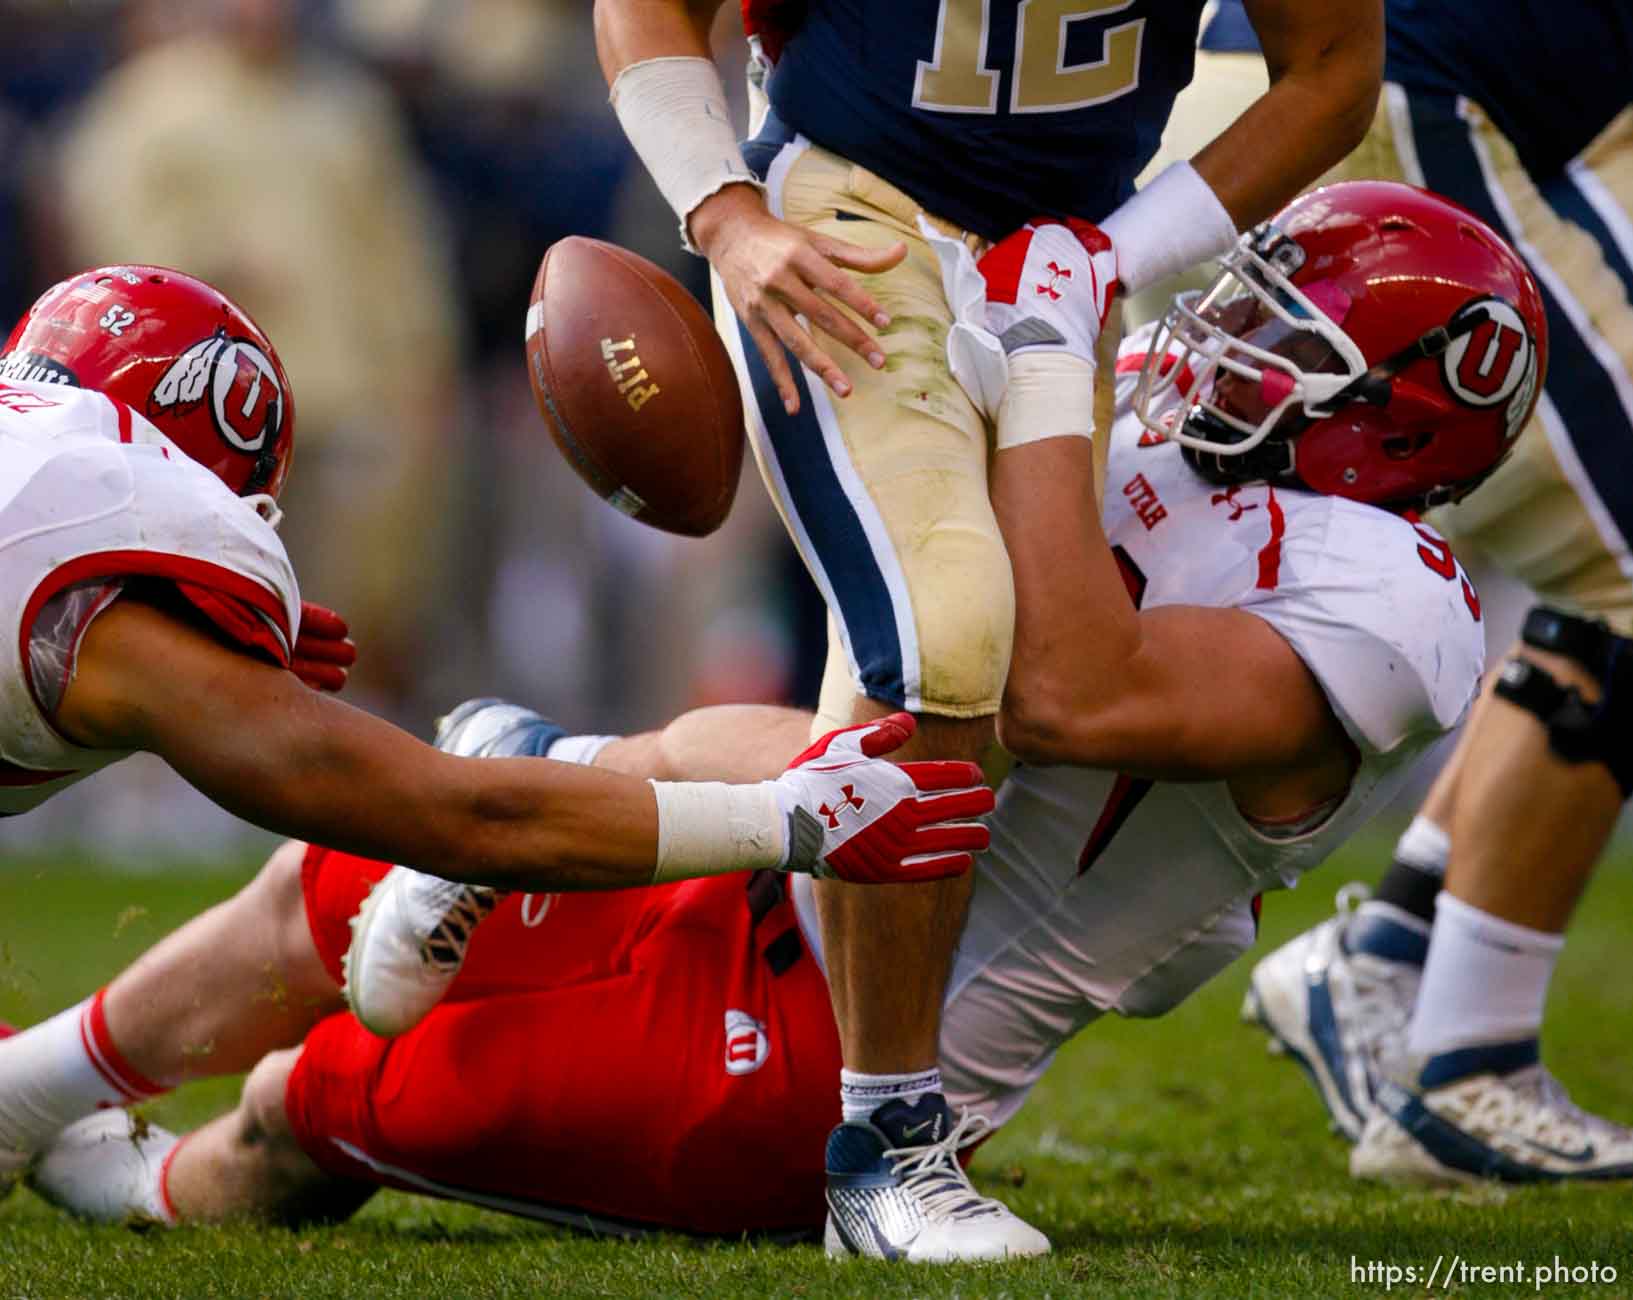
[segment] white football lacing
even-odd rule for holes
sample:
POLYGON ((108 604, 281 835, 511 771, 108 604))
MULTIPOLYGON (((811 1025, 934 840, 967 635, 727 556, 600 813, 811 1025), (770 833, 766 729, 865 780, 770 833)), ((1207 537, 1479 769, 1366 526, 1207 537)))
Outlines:
POLYGON ((1360 904, 1369 900, 1372 892, 1364 882, 1349 882, 1338 890, 1334 899, 1338 914, 1331 922, 1337 931, 1332 940, 1337 946, 1338 964, 1350 997, 1338 1015, 1341 1038, 1346 1048, 1360 1054, 1369 1075, 1376 1075, 1380 1058, 1400 1053, 1415 1004, 1422 971, 1408 964, 1345 951, 1342 939, 1360 904))
POLYGON ((960 1221, 1010 1214, 1002 1202, 981 1195, 973 1186, 957 1157, 959 1151, 981 1140, 992 1128, 987 1116, 966 1110, 958 1122, 944 1138, 932 1144, 889 1149, 884 1154, 892 1161, 903 1191, 911 1195, 929 1219, 960 1221))
POLYGON ((1633 1142, 1633 1131, 1581 1108, 1572 1101, 1562 1084, 1539 1063, 1498 1078, 1495 1086, 1478 1084, 1470 1089, 1469 1106, 1459 1125, 1478 1133, 1510 1135, 1560 1149, 1584 1144, 1591 1137, 1616 1143, 1633 1142))
POLYGON ((1360 954, 1346 954, 1343 968, 1350 994, 1342 1028, 1347 1043, 1374 1065, 1380 1056, 1398 1054, 1415 1005, 1420 976, 1416 968, 1360 954))

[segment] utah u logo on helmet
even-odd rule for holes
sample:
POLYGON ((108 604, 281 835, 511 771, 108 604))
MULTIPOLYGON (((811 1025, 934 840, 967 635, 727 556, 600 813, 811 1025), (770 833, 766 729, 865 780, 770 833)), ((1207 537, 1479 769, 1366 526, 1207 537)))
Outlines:
POLYGON ((1473 406, 1493 405, 1507 398, 1518 386, 1533 357, 1527 328, 1516 310, 1503 300, 1489 297, 1476 300, 1459 311, 1456 317, 1475 316, 1464 332, 1455 327, 1461 323, 1454 317, 1452 343, 1444 354, 1445 381, 1459 399, 1473 406))
POLYGON ((1448 328, 1453 340, 1442 357, 1443 382, 1459 402, 1477 408, 1495 406, 1506 401, 1510 437, 1516 435, 1531 409, 1537 381, 1538 358, 1536 345, 1526 321, 1512 304, 1501 298, 1490 296, 1473 300, 1458 310, 1448 328))
POLYGON ((147 402, 146 415, 155 421, 165 415, 186 415, 208 398, 218 431, 231 445, 245 452, 259 452, 270 440, 275 442, 282 423, 283 393, 274 366, 260 348, 246 340, 229 338, 221 328, 212 336, 188 347, 160 378, 147 402))

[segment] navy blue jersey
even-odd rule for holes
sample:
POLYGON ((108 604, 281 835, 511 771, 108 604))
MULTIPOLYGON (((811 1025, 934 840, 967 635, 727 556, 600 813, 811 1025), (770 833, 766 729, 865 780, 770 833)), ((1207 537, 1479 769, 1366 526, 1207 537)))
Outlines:
POLYGON ((1565 167, 1633 98, 1633 5, 1626 0, 1389 0, 1386 77, 1410 88, 1461 94, 1479 103, 1514 146, 1532 176, 1543 179, 1565 167))
MULTIPOLYGON (((1515 147, 1531 176, 1542 180, 1564 168, 1633 98, 1633 4, 1626 0, 1387 0, 1386 78, 1411 90, 1466 96, 1480 105, 1515 147)), ((1203 35, 1204 49, 1240 50, 1247 25, 1239 0, 1225 0, 1203 35)))
POLYGON ((1132 193, 1134 179, 1156 151, 1175 96, 1191 79, 1201 0, 977 0, 812 0, 803 23, 783 50, 768 88, 775 116, 770 133, 793 131, 885 178, 935 214, 995 240, 1040 213, 1101 220, 1132 193))

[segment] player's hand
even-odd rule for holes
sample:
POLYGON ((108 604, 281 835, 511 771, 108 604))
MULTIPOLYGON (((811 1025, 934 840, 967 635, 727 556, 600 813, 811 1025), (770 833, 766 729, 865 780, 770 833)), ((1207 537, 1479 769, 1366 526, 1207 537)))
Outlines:
POLYGON ((356 646, 349 637, 349 626, 338 613, 315 603, 303 601, 299 632, 293 651, 290 668, 305 684, 319 691, 338 692, 346 685, 349 670, 357 658, 356 646))
POLYGON ((900 712, 874 722, 830 732, 797 757, 774 785, 790 821, 790 859, 786 869, 862 883, 888 883, 924 881, 962 874, 973 866, 973 854, 990 846, 988 827, 973 819, 993 810, 994 798, 975 763, 951 761, 919 761, 896 765, 881 758, 906 742, 916 729, 912 716, 900 712))
POLYGON ((906 245, 900 242, 884 249, 872 249, 811 232, 770 216, 756 190, 732 184, 704 201, 691 216, 689 226, 694 241, 721 279, 728 300, 760 352, 789 415, 799 411, 799 398, 786 352, 815 373, 837 396, 846 397, 852 388, 842 369, 813 338, 812 326, 852 350, 877 370, 886 359, 875 338, 840 309, 840 303, 877 328, 888 326, 890 317, 844 268, 871 274, 887 270, 906 257, 906 245))
POLYGON ((1031 350, 1061 350, 1094 364, 1097 345, 1117 292, 1116 259, 1111 241, 1096 225, 1073 218, 1062 221, 1040 216, 992 247, 976 264, 987 283, 987 326, 999 338, 1008 354, 1031 350))

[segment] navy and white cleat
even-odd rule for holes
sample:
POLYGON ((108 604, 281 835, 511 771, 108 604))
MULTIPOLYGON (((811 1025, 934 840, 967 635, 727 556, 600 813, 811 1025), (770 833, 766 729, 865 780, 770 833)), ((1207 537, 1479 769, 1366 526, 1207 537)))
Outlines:
POLYGON ((1051 1249, 1047 1238, 995 1199, 982 1196, 972 1185, 958 1160, 958 1151, 980 1140, 991 1128, 985 1117, 967 1111, 956 1124, 941 1094, 927 1094, 911 1107, 900 1101, 885 1103, 868 1121, 843 1123, 831 1132, 827 1146, 828 1213, 824 1241, 828 1256, 859 1256, 915 1262, 982 1261, 1045 1254, 1051 1249))
POLYGON ((462 756, 481 757, 546 757, 552 744, 568 734, 564 729, 535 711, 494 697, 482 697, 463 702, 438 720, 433 745, 442 751, 462 756))
POLYGON ((1456 1051, 1394 1066, 1379 1085, 1376 1108, 1349 1160, 1355 1178, 1399 1184, 1447 1186, 1491 1180, 1509 1183, 1633 1180, 1633 1130, 1583 1110, 1572 1102, 1562 1085, 1539 1063, 1535 1041, 1456 1051))
MULTIPOLYGON (((500 900, 501 892, 488 887, 454 882, 397 865, 373 888, 352 922, 352 940, 343 959, 346 998, 363 1026, 383 1037, 398 1036, 417 1025, 441 999, 460 971, 474 930, 500 900)), ((566 734, 563 729, 531 710, 490 697, 466 701, 439 720, 434 745, 445 752, 472 757, 546 757, 552 743, 566 734)))
POLYGON ((1355 886, 1346 886, 1338 894, 1338 914, 1282 946, 1256 963, 1242 1009, 1242 1018, 1268 1031, 1271 1050, 1292 1057, 1311 1079, 1337 1130, 1352 1142, 1358 1140, 1372 1111, 1380 1054, 1400 1052, 1416 998, 1427 937, 1390 916, 1394 909, 1371 904, 1364 914, 1353 910, 1357 898, 1365 895, 1355 886))

